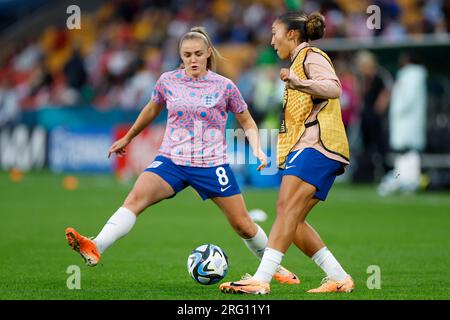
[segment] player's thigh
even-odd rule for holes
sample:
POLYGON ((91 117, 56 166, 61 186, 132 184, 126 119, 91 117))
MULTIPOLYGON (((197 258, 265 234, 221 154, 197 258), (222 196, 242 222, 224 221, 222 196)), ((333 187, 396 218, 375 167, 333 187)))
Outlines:
POLYGON ((257 228, 248 213, 242 194, 238 194, 227 197, 215 197, 211 199, 221 210, 225 215, 231 226, 243 237, 251 237, 256 234, 257 228))
POLYGON ((303 180, 298 177, 290 175, 283 176, 281 184, 277 202, 277 214, 286 214, 295 213, 300 217, 304 219, 304 215, 309 211, 305 210, 308 205, 316 192, 316 187, 309 183, 303 180))
POLYGON ((128 208, 137 214, 141 213, 144 209, 151 205, 169 197, 171 197, 175 193, 171 186, 163 179, 155 173, 146 171, 141 173, 136 182, 133 188, 125 200, 124 206, 128 208))

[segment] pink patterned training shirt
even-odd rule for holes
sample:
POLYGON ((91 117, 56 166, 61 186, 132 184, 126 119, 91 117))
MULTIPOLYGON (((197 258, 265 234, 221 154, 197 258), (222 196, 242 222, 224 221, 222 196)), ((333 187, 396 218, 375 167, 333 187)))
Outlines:
POLYGON ((192 78, 182 69, 163 73, 157 82, 153 91, 151 100, 160 105, 165 105, 168 111, 168 120, 162 144, 159 150, 159 154, 169 158, 178 165, 198 167, 212 167, 227 163, 226 152, 226 138, 225 133, 228 111, 235 113, 241 113, 247 109, 247 105, 239 91, 232 81, 212 71, 208 71, 204 77, 192 78))

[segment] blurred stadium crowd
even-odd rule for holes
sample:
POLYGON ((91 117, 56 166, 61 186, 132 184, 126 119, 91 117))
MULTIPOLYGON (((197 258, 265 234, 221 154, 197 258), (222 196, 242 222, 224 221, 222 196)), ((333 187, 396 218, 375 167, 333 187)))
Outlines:
MULTIPOLYGON (((19 123, 23 111, 50 107, 61 108, 84 105, 100 110, 121 109, 139 111, 149 99, 153 86, 161 73, 179 66, 178 39, 194 25, 203 25, 212 37, 213 42, 226 59, 219 66, 219 72, 235 81, 241 91, 258 123, 265 128, 278 128, 278 114, 284 85, 278 78, 280 63, 270 45, 271 25, 276 17, 287 10, 321 11, 326 19, 326 38, 368 39, 382 38, 392 42, 425 34, 448 34, 450 30, 450 3, 444 0, 388 0, 366 1, 337 0, 331 1, 289 0, 194 0, 190 1, 176 0, 116 0, 102 3, 93 10, 86 12, 81 8, 81 30, 68 30, 64 24, 47 26, 25 41, 10 42, 0 59, 0 125, 19 123), (367 7, 373 4, 380 6, 382 28, 373 30, 366 27, 367 7)), ((342 84, 343 93, 341 99, 344 124, 350 128, 354 122, 365 121, 362 143, 365 154, 373 152, 384 156, 389 146, 382 136, 369 131, 383 131, 383 117, 388 107, 395 75, 378 65, 375 56, 369 50, 334 56, 335 67, 342 84)))
MULTIPOLYGON (((270 50, 271 24, 278 15, 287 9, 310 11, 319 10, 324 13, 327 23, 326 37, 371 37, 384 36, 395 39, 418 33, 444 33, 450 30, 448 15, 450 8, 444 6, 445 1, 373 1, 381 8, 383 29, 371 30, 366 27, 368 1, 298 1, 292 0, 282 1, 256 0, 249 1, 207 0, 185 1, 150 1, 128 0, 105 3, 94 12, 82 12, 82 30, 69 30, 63 27, 49 26, 37 37, 26 43, 16 44, 15 50, 3 59, 0 68, 1 92, 9 91, 8 103, 16 105, 21 109, 32 109, 50 105, 90 104, 100 109, 111 108, 141 108, 147 100, 152 87, 161 72, 176 68, 179 62, 177 46, 180 36, 193 25, 204 25, 213 38, 213 42, 220 47, 232 46, 223 49, 223 55, 230 60, 223 69, 238 66, 237 70, 221 70, 238 83, 247 101, 259 110, 265 110, 279 101, 278 95, 272 100, 260 93, 268 92, 273 81, 254 81, 262 78, 253 71, 258 71, 266 78, 273 80, 278 75, 270 71, 260 71, 262 65, 277 65, 275 53, 270 50), (241 44, 244 52, 231 54, 233 45, 241 44)), ((340 61, 344 65, 340 71, 344 72, 346 62, 340 61)), ((352 93, 352 98, 358 98, 352 93)))

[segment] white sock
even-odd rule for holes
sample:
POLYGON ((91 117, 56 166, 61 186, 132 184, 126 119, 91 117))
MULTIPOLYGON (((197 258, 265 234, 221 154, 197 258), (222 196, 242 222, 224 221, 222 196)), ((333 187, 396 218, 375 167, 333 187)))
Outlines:
POLYGON ((325 272, 328 278, 337 281, 341 281, 345 279, 348 275, 333 255, 327 248, 328 247, 324 247, 318 251, 312 256, 312 260, 325 272))
POLYGON ((133 227, 136 221, 136 216, 133 212, 128 209, 124 207, 120 207, 110 218, 101 231, 94 240, 101 254, 116 241, 127 234, 133 227))
POLYGON ((257 226, 258 230, 255 236, 249 239, 242 239, 250 251, 260 260, 262 259, 268 240, 268 238, 266 234, 262 228, 258 225, 257 226))
POLYGON ((274 249, 270 248, 266 248, 262 259, 257 271, 252 278, 255 280, 266 283, 270 283, 273 276, 276 272, 279 266, 284 255, 283 253, 274 249))

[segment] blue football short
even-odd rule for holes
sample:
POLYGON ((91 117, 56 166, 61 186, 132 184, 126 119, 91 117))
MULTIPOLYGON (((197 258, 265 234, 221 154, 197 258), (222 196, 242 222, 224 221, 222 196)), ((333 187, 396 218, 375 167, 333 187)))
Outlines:
POLYGON ((177 165, 168 158, 160 155, 154 159, 151 165, 143 171, 152 172, 158 175, 170 185, 176 194, 188 186, 192 186, 199 194, 203 200, 215 197, 227 197, 241 193, 235 177, 228 164, 221 165, 207 168, 185 166, 177 165))
POLYGON ((317 190, 314 197, 324 202, 335 180, 336 176, 342 174, 345 164, 328 158, 314 148, 306 148, 291 152, 287 158, 285 167, 282 174, 285 175, 292 175, 298 177, 316 187, 317 190))

